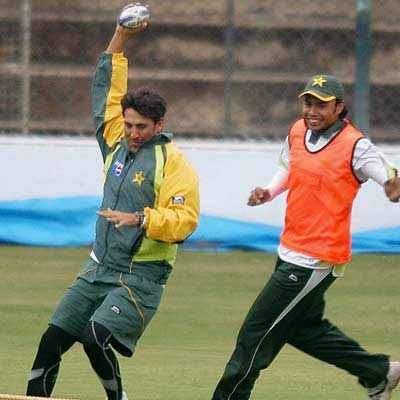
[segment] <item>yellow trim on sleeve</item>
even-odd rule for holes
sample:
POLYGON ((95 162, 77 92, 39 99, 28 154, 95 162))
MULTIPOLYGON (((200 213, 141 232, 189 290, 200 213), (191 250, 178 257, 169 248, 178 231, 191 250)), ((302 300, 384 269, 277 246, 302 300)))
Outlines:
POLYGON ((194 231, 198 223, 200 210, 199 199, 199 191, 197 174, 182 153, 177 149, 173 143, 169 143, 165 145, 167 152, 167 158, 164 169, 164 175, 161 186, 157 207, 153 208, 146 207, 144 211, 146 218, 146 233, 148 238, 164 242, 174 243, 183 241, 194 231))
POLYGON ((154 186, 155 199, 154 204, 154 209, 158 206, 160 190, 164 172, 164 165, 165 163, 164 156, 161 145, 157 145, 156 147, 155 145, 155 153, 156 165, 155 169, 154 186))
POLYGON ((110 89, 107 97, 105 113, 104 119, 105 123, 104 133, 103 136, 107 144, 111 149, 120 139, 124 132, 124 119, 122 113, 122 108, 120 103, 122 98, 127 93, 128 65, 128 61, 122 53, 116 53, 112 55, 112 71, 110 89))
POLYGON ((105 160, 105 162, 103 168, 103 172, 105 176, 106 176, 109 169, 111 165, 112 160, 115 153, 121 146, 119 145, 117 145, 115 149, 109 154, 107 156, 105 160))

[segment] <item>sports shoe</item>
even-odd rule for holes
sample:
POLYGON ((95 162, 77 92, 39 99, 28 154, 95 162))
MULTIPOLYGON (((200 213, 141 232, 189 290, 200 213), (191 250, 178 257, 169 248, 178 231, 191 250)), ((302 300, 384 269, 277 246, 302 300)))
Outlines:
POLYGON ((381 384, 375 387, 368 390, 369 399, 374 400, 389 400, 391 396, 391 392, 395 389, 398 384, 400 380, 400 362, 394 361, 395 362, 390 362, 389 371, 387 375, 386 380, 381 384))
MULTIPOLYGON (((128 399, 127 395, 125 391, 123 391, 121 400, 128 400, 128 399)), ((106 398, 105 400, 107 400, 106 398)))
POLYGON ((122 396, 122 400, 128 400, 128 399, 127 395, 125 391, 123 391, 122 396))

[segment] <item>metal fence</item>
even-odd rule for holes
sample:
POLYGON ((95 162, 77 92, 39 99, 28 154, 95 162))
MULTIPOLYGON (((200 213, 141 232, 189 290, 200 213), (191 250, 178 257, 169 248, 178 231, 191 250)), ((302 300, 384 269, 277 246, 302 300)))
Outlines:
MULTIPOLYGON (((169 103, 167 126, 170 131, 189 137, 211 137, 251 139, 280 139, 284 137, 290 124, 299 114, 298 93, 310 75, 323 72, 336 74, 345 84, 347 105, 354 116, 355 106, 367 109, 367 130, 375 140, 396 141, 399 137, 400 114, 397 99, 400 93, 400 9, 398 0, 378 0, 372 1, 372 37, 359 49, 357 43, 363 30, 357 30, 357 16, 364 5, 372 0, 218 0, 148 0, 152 15, 152 27, 133 39, 126 52, 130 60, 130 86, 149 85, 161 91, 169 103), (370 80, 370 86, 363 83, 357 99, 355 91, 360 74, 370 80), (371 48, 371 57, 368 63, 368 48, 371 48), (365 58, 357 64, 357 55, 365 58), (369 102, 368 87, 371 95, 369 102)), ((116 0, 0 0, 0 132, 88 135, 93 133, 90 117, 89 86, 98 55, 105 48, 114 28, 116 16, 125 2, 116 0)))

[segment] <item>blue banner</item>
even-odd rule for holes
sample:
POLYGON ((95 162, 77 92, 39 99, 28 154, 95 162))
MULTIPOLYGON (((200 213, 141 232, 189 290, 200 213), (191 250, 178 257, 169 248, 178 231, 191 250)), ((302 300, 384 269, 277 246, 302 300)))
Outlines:
POLYGON ((95 196, 81 196, 53 199, 33 199, 17 201, 0 202, 0 243, 40 246, 65 247, 74 247, 88 245, 93 242, 96 213, 100 205, 100 198, 95 196))
MULTIPOLYGON (((73 247, 90 245, 93 241, 96 217, 96 212, 99 208, 102 199, 96 196, 80 196, 51 199, 35 199, 16 201, 0 202, 0 243, 39 246, 64 247, 73 247)), ((281 227, 264 224, 246 222, 230 219, 206 215, 202 215, 198 229, 184 244, 184 248, 206 251, 227 251, 236 249, 275 252, 279 242, 281 227)), ((353 253, 400 253, 400 226, 397 227, 378 229, 353 234, 353 253)))

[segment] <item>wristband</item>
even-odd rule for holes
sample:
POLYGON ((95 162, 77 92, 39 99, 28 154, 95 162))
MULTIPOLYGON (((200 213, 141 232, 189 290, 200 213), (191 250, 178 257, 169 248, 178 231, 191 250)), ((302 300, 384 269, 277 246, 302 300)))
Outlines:
POLYGON ((138 211, 140 212, 135 212, 136 215, 138 219, 138 226, 141 228, 143 228, 146 222, 146 218, 144 212, 142 211, 138 211))

